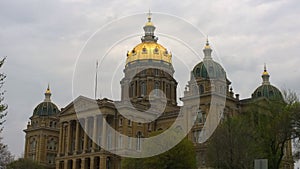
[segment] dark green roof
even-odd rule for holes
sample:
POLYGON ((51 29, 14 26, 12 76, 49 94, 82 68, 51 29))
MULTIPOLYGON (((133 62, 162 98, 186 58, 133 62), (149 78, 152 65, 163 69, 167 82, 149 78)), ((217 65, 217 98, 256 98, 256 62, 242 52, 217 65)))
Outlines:
POLYGON ((43 102, 41 103, 34 109, 33 116, 48 116, 57 115, 55 114, 59 113, 59 109, 58 108, 54 103, 50 102, 43 102))
POLYGON ((252 98, 260 98, 264 97, 268 99, 275 100, 279 100, 283 99, 282 93, 280 92, 281 91, 272 85, 270 84, 264 84, 260 86, 254 91, 253 95, 252 93, 252 98))
POLYGON ((197 64, 194 68, 192 72, 195 78, 199 78, 211 79, 222 78, 226 78, 226 73, 222 66, 218 63, 211 59, 209 60, 205 60, 197 64))

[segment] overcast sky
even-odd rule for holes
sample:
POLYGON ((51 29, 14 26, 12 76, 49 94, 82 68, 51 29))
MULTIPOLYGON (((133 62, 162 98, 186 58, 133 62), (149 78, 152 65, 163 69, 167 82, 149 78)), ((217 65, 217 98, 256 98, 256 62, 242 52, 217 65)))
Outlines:
MULTIPOLYGON (((200 54, 199 60, 192 60, 193 64, 201 61, 202 55, 201 51, 205 43, 205 36, 208 35, 214 51, 215 59, 219 61, 225 69, 228 77, 231 81, 235 92, 240 94, 242 98, 250 97, 255 88, 261 84, 261 74, 263 70, 263 64, 267 63, 268 70, 271 76, 271 83, 281 89, 291 89, 300 94, 299 52, 300 36, 300 3, 296 0, 225 0, 215 1, 207 0, 201 1, 195 0, 186 2, 177 0, 168 0, 157 2, 148 0, 140 1, 135 0, 127 1, 114 0, 110 1, 75 0, 28 0, 24 1, 8 0, 1 0, 0 5, 0 56, 7 56, 6 63, 1 71, 6 73, 7 77, 4 89, 6 90, 5 101, 9 106, 8 114, 3 134, 4 142, 8 144, 11 151, 17 156, 22 156, 24 148, 24 136, 23 132, 35 106, 44 99, 44 92, 49 82, 53 94, 51 99, 61 108, 72 102, 72 79, 77 57, 87 41, 95 32, 108 23, 122 17, 145 13, 150 9, 153 13, 153 21, 157 28, 157 32, 161 34, 159 42, 169 50, 174 52, 174 60, 175 76, 180 84, 178 93, 180 97, 188 77, 182 74, 181 59, 186 57, 175 49, 176 43, 163 34, 173 35, 174 29, 181 30, 182 34, 186 33, 186 39, 190 39, 191 43, 200 45, 192 47, 200 54), (203 35, 172 26, 167 27, 163 23, 169 21, 165 14, 181 18, 198 29, 203 35)), ((131 49, 140 42, 140 37, 143 32, 142 27, 146 21, 146 14, 143 20, 138 16, 135 23, 131 17, 130 24, 126 25, 126 30, 136 34, 128 40, 116 45, 110 54, 116 60, 123 61, 117 63, 118 67, 114 73, 113 84, 117 87, 123 75, 122 71, 126 57, 126 51, 131 49)), ((101 51, 106 44, 103 39, 108 40, 112 37, 112 41, 117 40, 113 32, 119 33, 124 27, 117 29, 112 29, 109 35, 103 36, 98 45, 101 51)), ((112 63, 112 65, 102 64, 100 70, 110 72, 110 68, 116 66, 112 63)), ((107 95, 99 92, 98 96, 119 99, 117 95, 107 95)), ((82 61, 83 56, 77 60, 82 61)), ((97 37, 101 39, 101 33, 97 37)), ((86 62, 80 62, 82 66, 86 62)), ((80 95, 79 91, 74 95, 80 95)), ((93 63, 93 59, 88 60, 93 63)))

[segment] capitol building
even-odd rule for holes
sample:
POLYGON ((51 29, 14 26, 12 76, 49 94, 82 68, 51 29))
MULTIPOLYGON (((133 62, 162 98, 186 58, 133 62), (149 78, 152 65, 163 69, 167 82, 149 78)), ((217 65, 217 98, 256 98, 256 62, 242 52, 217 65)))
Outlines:
MULTIPOLYGON (((228 78, 224 69, 212 56, 213 51, 208 41, 204 42, 202 59, 190 71, 189 78, 181 100, 182 106, 178 104, 177 89, 177 82, 173 75, 176 69, 172 64, 172 55, 165 46, 158 43, 158 39, 155 35, 155 27, 149 15, 143 28, 145 32, 140 42, 126 53, 126 63, 124 69, 124 77, 120 79, 121 95, 120 100, 111 100, 107 98, 96 99, 79 96, 63 108, 59 108, 51 99, 52 93, 55 98, 55 90, 51 91, 49 85, 46 91, 44 100, 34 108, 26 129, 25 147, 24 157, 36 161, 50 169, 121 169, 122 154, 139 151, 143 148, 143 138, 149 138, 154 131, 165 131, 173 125, 178 117, 184 116, 183 113, 195 117, 195 120, 186 119, 183 123, 192 127, 178 126, 183 130, 187 130, 186 137, 194 143, 198 168, 208 168, 206 161, 207 141, 203 135, 210 136, 217 125, 223 118, 237 115, 246 110, 249 103, 266 99, 282 99, 282 95, 279 89, 271 84, 266 65, 261 75, 257 75, 257 78, 262 78, 262 83, 251 93, 247 99, 240 99, 238 94, 234 93, 231 86, 231 82, 228 78), (158 117, 146 110, 154 108, 151 104, 159 104, 163 103, 164 107, 158 117), (217 114, 217 119, 209 114, 217 114), (143 121, 138 123, 137 118, 143 121), (142 117, 138 112, 143 112, 142 117), (116 131, 121 134, 115 135, 116 131)), ((286 148, 284 163, 285 169, 293 169, 292 150, 291 143, 286 148)))

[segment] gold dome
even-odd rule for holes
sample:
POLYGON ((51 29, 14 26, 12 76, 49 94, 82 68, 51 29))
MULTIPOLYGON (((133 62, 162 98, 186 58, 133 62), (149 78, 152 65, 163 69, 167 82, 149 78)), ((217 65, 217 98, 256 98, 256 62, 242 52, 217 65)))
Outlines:
POLYGON ((264 70, 263 75, 269 75, 267 71, 265 71, 264 70))
POLYGON ((171 53, 168 52, 166 48, 159 44, 155 42, 143 42, 139 44, 130 51, 127 53, 127 57, 126 64, 139 60, 159 60, 164 61, 168 63, 171 63, 171 59, 172 57, 171 53))

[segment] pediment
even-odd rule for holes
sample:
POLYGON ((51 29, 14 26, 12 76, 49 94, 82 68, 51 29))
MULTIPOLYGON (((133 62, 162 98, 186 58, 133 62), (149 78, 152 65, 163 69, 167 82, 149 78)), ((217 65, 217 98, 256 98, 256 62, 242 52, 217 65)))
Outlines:
POLYGON ((98 108, 98 106, 96 100, 91 99, 84 96, 80 96, 75 99, 75 100, 70 103, 64 108, 61 111, 61 115, 64 115, 76 113, 85 111, 98 108))

